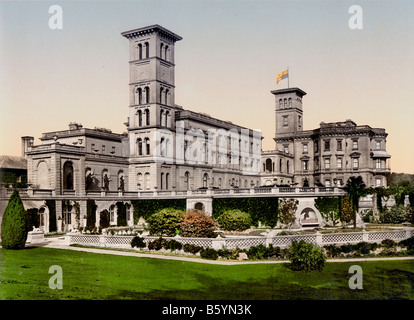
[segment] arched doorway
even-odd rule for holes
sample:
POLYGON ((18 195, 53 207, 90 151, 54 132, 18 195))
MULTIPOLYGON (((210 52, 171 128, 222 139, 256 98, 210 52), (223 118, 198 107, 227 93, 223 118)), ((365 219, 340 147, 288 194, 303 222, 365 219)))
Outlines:
POLYGON ((195 210, 204 211, 204 207, 205 208, 203 203, 199 202, 197 202, 196 204, 195 202, 194 208, 195 210))
POLYGON ((302 226, 310 226, 319 225, 319 221, 317 217, 316 213, 313 209, 308 207, 302 210, 300 218, 300 222, 302 226))
POLYGON ((74 176, 73 178, 74 171, 72 162, 69 161, 65 163, 63 169, 63 189, 66 190, 73 190, 74 188, 74 176))

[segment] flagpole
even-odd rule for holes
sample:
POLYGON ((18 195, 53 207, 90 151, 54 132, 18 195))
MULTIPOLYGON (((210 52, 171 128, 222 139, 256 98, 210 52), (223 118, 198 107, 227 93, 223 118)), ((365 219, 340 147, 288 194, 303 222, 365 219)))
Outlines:
POLYGON ((288 73, 288 89, 289 87, 289 80, 290 76, 289 71, 289 67, 287 67, 288 73))

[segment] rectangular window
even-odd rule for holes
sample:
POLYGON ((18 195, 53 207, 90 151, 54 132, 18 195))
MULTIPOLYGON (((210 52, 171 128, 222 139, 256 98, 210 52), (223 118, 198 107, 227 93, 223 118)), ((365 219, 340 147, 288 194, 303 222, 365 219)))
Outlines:
POLYGON ((376 159, 376 169, 381 169, 381 160, 380 159, 376 159))
POLYGON ((329 158, 325 158, 324 162, 325 164, 325 169, 330 169, 330 159, 329 158))
POLYGON ((308 170, 308 162, 309 161, 305 160, 303 162, 303 170, 306 171, 308 170))
POLYGON ((381 141, 376 141, 376 149, 379 150, 381 149, 381 141))
POLYGON ((289 153, 288 145, 284 145, 284 151, 285 153, 289 153))
POLYGON ((353 151, 354 149, 358 149, 358 140, 352 140, 352 147, 353 151))
POLYGON ((359 168, 359 160, 358 158, 353 158, 352 160, 354 170, 355 169, 359 168))
POLYGON ((104 154, 105 150, 105 145, 102 145, 102 151, 104 154))
POLYGON ((337 167, 338 169, 342 169, 342 158, 337 158, 337 167))
POLYGON ((95 144, 91 144, 91 151, 92 153, 95 149, 95 144))
POLYGON ((303 153, 308 153, 308 144, 303 144, 303 153))
POLYGON ((324 140, 324 151, 329 151, 330 149, 330 140, 324 140))
POLYGON ((376 178, 376 187, 381 187, 381 179, 380 178, 376 178))
POLYGON ((314 142, 314 147, 315 153, 319 152, 319 142, 317 141, 314 142))
POLYGON ((337 140, 337 150, 342 150, 342 140, 337 140))
POLYGON ((283 116, 283 126, 288 126, 288 116, 283 116))
POLYGON ((331 187, 331 183, 329 179, 326 179, 325 182, 325 187, 331 187))

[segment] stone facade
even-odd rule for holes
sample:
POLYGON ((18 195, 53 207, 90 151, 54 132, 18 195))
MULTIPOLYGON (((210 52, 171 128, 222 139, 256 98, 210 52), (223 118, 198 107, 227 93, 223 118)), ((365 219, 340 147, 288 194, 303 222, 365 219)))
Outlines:
POLYGON ((368 187, 388 186, 386 176, 391 172, 386 161, 391 157, 386 151, 386 139, 388 134, 381 128, 373 128, 367 125, 358 125, 350 119, 343 122, 326 123, 322 122, 319 128, 312 130, 303 130, 303 118, 302 97, 307 94, 299 88, 292 88, 272 91, 275 96, 276 104, 275 108, 276 128, 275 139, 277 150, 262 152, 262 185, 278 185, 289 184, 293 186, 306 187, 320 186, 331 187, 336 186, 340 187, 344 186, 349 177, 360 175, 368 187))

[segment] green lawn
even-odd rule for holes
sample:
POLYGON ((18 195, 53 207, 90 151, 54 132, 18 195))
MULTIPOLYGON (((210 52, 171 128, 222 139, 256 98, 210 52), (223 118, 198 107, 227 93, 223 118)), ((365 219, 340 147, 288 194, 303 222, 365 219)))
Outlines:
POLYGON ((308 273, 291 271, 286 264, 252 264, 228 266, 147 258, 129 257, 88 253, 39 247, 15 251, 0 249, 0 299, 178 299, 200 299, 215 300, 253 299, 257 300, 272 299, 414 299, 414 260, 395 261, 327 263, 323 271, 308 273), (363 290, 351 290, 348 286, 348 280, 352 275, 348 273, 349 267, 354 264, 361 265, 363 272, 363 290), (51 275, 48 271, 51 265, 60 265, 63 271, 63 289, 50 289, 48 285, 51 275))

